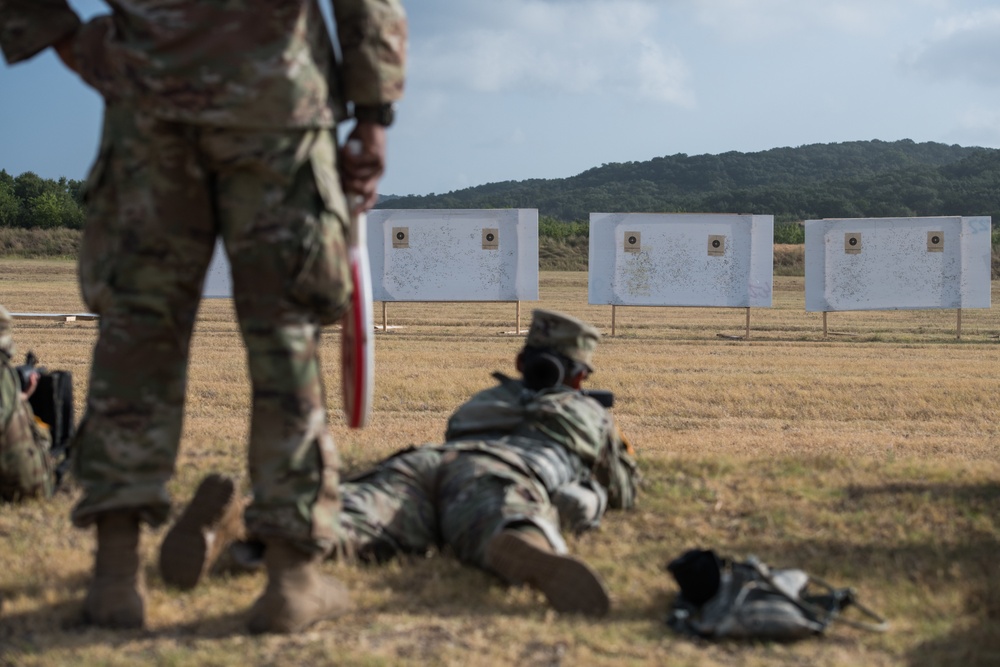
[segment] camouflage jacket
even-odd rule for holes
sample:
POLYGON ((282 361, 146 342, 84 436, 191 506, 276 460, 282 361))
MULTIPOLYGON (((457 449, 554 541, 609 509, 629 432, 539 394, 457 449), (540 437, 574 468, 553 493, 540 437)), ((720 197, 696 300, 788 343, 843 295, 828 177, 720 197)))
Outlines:
POLYGON ((21 398, 21 387, 15 370, 9 363, 9 356, 0 350, 0 501, 17 501, 24 498, 51 495, 53 486, 53 474, 52 463, 48 453, 51 442, 48 430, 37 423, 29 403, 21 398))
POLYGON ((395 101, 402 96, 408 24, 400 0, 332 0, 341 58, 338 63, 317 0, 172 0, 112 0, 112 14, 96 17, 84 26, 65 0, 0 0, 0 47, 8 63, 17 63, 70 35, 82 78, 101 92, 108 101, 133 106, 165 120, 241 128, 328 127, 347 116, 347 104, 374 105, 395 101))
POLYGON ((566 387, 548 389, 537 392, 526 389, 520 381, 506 379, 498 386, 478 393, 457 409, 448 422, 445 448, 483 451, 508 461, 517 467, 529 469, 552 493, 565 486, 595 480, 606 489, 610 507, 627 508, 634 506, 638 482, 635 462, 627 453, 609 412, 595 400, 566 387))

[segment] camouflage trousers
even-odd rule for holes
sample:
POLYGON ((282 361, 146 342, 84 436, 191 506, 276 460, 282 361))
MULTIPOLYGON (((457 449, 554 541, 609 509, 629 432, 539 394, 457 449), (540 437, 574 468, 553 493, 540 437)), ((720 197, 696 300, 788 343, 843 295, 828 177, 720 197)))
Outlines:
POLYGON ((231 267, 235 308, 247 355, 252 391, 248 462, 254 500, 246 513, 248 528, 260 537, 273 536, 325 551, 338 542, 339 456, 327 428, 318 352, 321 325, 335 321, 343 311, 351 290, 345 243, 347 211, 337 172, 335 144, 328 130, 247 130, 169 123, 111 105, 106 111, 99 156, 86 185, 88 216, 80 253, 79 276, 84 301, 100 318, 85 413, 75 438, 73 472, 86 493, 71 515, 76 526, 85 526, 107 510, 136 509, 148 523, 159 525, 168 517, 170 501, 165 486, 174 470, 181 434, 190 341, 206 273, 217 237, 222 238, 231 267))
POLYGON ((17 502, 27 498, 40 497, 44 498, 52 495, 54 483, 53 463, 50 455, 51 441, 48 429, 37 423, 30 405, 20 398, 20 387, 13 368, 3 362, 0 366, 0 444, 0 501, 17 502))
POLYGON ((341 522, 344 534, 343 552, 365 560, 383 561, 401 553, 425 553, 432 548, 448 547, 462 561, 485 569, 485 548, 490 539, 503 528, 531 525, 544 532, 558 552, 567 549, 559 533, 559 518, 544 487, 528 473, 482 451, 459 451, 427 446, 401 452, 360 477, 341 484, 342 502, 341 522))

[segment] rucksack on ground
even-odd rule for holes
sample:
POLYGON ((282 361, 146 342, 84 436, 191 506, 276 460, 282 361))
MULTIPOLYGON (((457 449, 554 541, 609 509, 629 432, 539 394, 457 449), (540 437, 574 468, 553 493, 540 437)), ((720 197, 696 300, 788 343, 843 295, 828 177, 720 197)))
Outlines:
POLYGON ((750 639, 780 641, 792 641, 822 634, 835 621, 863 629, 881 632, 889 628, 886 620, 857 601, 857 593, 851 588, 835 588, 818 578, 798 569, 772 569, 752 555, 744 561, 721 558, 712 550, 689 550, 666 565, 681 589, 670 610, 667 625, 683 634, 711 639, 750 639), (864 621, 844 618, 841 613, 851 606, 870 620, 864 621))

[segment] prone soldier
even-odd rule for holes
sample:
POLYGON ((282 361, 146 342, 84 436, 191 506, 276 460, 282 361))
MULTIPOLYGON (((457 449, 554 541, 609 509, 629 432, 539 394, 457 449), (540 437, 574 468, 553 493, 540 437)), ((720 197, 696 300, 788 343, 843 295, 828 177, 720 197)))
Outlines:
MULTIPOLYGON (((566 314, 536 309, 524 346, 515 360, 523 378, 517 381, 498 374, 499 386, 479 392, 449 418, 445 444, 409 448, 379 463, 374 469, 341 483, 340 541, 330 555, 343 554, 378 563, 401 553, 421 553, 447 545, 465 563, 493 572, 507 582, 530 585, 540 590, 556 610, 599 616, 609 611, 609 595, 599 575, 586 563, 568 554, 560 529, 578 532, 597 526, 606 508, 631 508, 635 502, 638 478, 635 462, 606 408, 579 390, 588 376, 599 335, 594 327, 566 314)), ((165 538, 161 551, 161 571, 166 582, 190 589, 206 573, 225 542, 244 535, 230 520, 234 513, 219 503, 213 508, 211 498, 225 499, 211 489, 234 484, 214 475, 204 481, 195 499, 165 538), (220 523, 193 520, 193 516, 218 517, 220 523), (201 554, 201 559, 183 558, 184 552, 201 554)), ((229 550, 236 561, 245 565, 253 562, 253 544, 239 541, 229 550)))

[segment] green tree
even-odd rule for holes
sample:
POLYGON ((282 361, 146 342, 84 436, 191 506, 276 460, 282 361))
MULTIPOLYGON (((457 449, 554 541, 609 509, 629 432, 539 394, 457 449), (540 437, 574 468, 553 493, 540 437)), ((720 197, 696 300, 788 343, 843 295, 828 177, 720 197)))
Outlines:
POLYGON ((21 204, 14 192, 12 182, 8 183, 1 177, 7 173, 3 172, 0 176, 0 227, 12 227, 17 225, 20 215, 21 204))
POLYGON ((14 179, 14 189, 15 193, 22 203, 26 203, 39 196, 48 189, 45 180, 33 172, 28 171, 21 174, 14 179))
POLYGON ((83 212, 67 192, 47 191, 32 199, 29 204, 27 216, 27 227, 49 229, 60 227, 81 228, 83 220, 83 212))
POLYGON ((26 218, 26 227, 48 229, 59 227, 62 220, 63 208, 57 195, 52 192, 44 192, 30 200, 26 218))
POLYGON ((16 227, 21 215, 21 200, 15 195, 13 186, 0 179, 0 227, 16 227))

